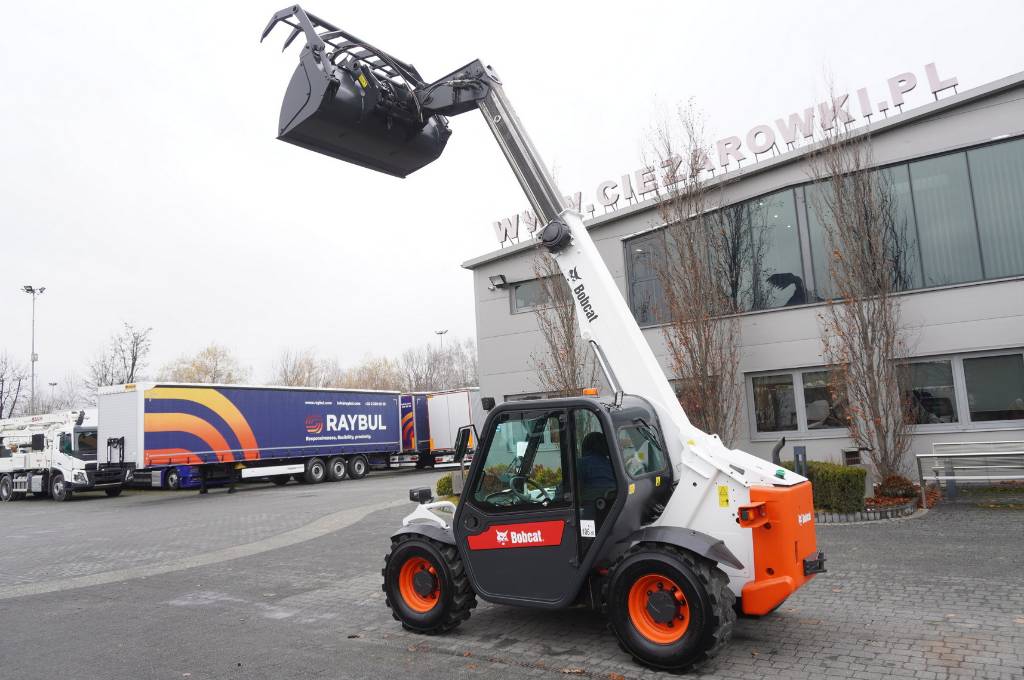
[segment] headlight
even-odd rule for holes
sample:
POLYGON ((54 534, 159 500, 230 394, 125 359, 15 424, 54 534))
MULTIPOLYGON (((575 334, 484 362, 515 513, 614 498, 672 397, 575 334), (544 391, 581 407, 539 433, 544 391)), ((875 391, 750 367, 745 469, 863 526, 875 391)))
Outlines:
POLYGON ((129 468, 126 472, 125 474, 125 478, 124 478, 126 482, 129 481, 133 480, 134 474, 133 475, 133 470, 129 468))
POLYGON ((78 483, 88 484, 89 480, 87 473, 83 470, 75 470, 73 474, 73 482, 78 483))

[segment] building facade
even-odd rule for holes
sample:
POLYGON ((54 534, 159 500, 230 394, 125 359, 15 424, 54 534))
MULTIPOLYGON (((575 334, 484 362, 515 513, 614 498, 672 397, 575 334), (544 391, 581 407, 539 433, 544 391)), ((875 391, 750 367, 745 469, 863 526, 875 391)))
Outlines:
MULTIPOLYGON (((914 404, 915 427, 911 453, 926 453, 934 442, 1024 440, 1024 77, 1021 73, 870 124, 872 159, 891 187, 895 206, 907 234, 907 282, 900 298, 912 356, 906 395, 914 404)), ((764 248, 758 265, 744 274, 740 328, 743 411, 734 446, 766 457, 780 436, 790 445, 805 445, 809 458, 841 462, 851 443, 842 424, 840 404, 834 403, 827 388, 828 370, 823 364, 820 314, 830 293, 825 230, 813 208, 815 190, 807 148, 793 150, 713 179, 717 202, 764 248)), ((469 260, 463 266, 473 271, 481 394, 500 401, 542 395, 532 359, 545 351, 534 310, 545 302, 534 273, 535 245, 529 240, 469 260), (496 276, 504 277, 505 285, 491 285, 496 276)), ((668 377, 672 379, 659 313, 663 302, 656 264, 663 252, 664 226, 653 197, 588 220, 588 229, 668 377)))

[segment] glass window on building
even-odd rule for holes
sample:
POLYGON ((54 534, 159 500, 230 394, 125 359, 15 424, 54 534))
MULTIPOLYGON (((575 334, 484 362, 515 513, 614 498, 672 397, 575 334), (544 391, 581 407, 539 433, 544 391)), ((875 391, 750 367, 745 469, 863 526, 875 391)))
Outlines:
POLYGON ((909 362, 900 373, 901 391, 906 409, 912 423, 921 425, 943 423, 954 423, 958 421, 952 362, 948 360, 909 362))
MULTIPOLYGON (((916 223, 911 195, 909 171, 905 164, 870 173, 870 181, 874 183, 878 193, 877 206, 881 219, 880 227, 888 231, 886 243, 892 250, 894 281, 897 290, 919 288, 922 284, 922 275, 916 223)), ((826 203, 824 192, 828 188, 823 182, 804 186, 808 220, 808 229, 816 291, 814 291, 816 299, 823 300, 836 297, 830 269, 832 248, 827 226, 831 221, 831 209, 826 203)))
POLYGON ((751 309, 756 310, 803 304, 809 301, 804 281, 794 194, 793 190, 789 189, 748 202, 750 224, 750 245, 746 255, 750 264, 743 263, 751 282, 751 309))
POLYGON ((513 313, 522 313, 550 306, 552 302, 548 289, 539 278, 511 284, 512 308, 513 313))
POLYGON ((910 172, 923 264, 925 286, 938 286, 982 279, 981 261, 968 175, 966 153, 956 153, 911 163, 910 172))
POLYGON ((1024 355, 1017 353, 1005 355, 963 358, 963 367, 971 421, 1019 420, 1024 418, 1024 355))
POLYGON ((986 279, 1024 274, 1024 140, 1015 140, 968 151, 968 157, 986 279))
POLYGON ((629 302, 637 323, 644 327, 663 321, 664 298, 659 278, 658 263, 664 252, 663 243, 664 234, 659 232, 652 235, 632 240, 625 244, 629 276, 629 302))
POLYGON ((753 396, 757 432, 770 432, 793 431, 798 429, 796 398, 792 373, 775 375, 757 376, 752 378, 753 396))
POLYGON ((831 376, 831 370, 807 372, 802 373, 804 405, 808 430, 835 428, 846 427, 845 401, 834 398, 829 383, 831 376))

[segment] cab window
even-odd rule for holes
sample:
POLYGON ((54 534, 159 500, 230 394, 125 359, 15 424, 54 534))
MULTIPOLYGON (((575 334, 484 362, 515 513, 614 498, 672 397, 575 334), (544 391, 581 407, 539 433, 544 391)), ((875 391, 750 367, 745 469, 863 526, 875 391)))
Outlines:
POLYGON ((95 453, 97 450, 97 431, 84 431, 77 434, 77 444, 76 451, 83 453, 95 453))
POLYGON ((631 424, 620 426, 617 433, 621 453, 625 469, 630 476, 635 477, 664 470, 666 459, 657 434, 650 426, 642 422, 635 422, 631 424))
POLYGON ((568 454, 564 411, 532 410, 502 413, 499 417, 482 465, 482 472, 473 491, 473 499, 478 506, 497 509, 510 508, 548 507, 570 504, 571 498, 564 462, 568 454))
POLYGON ((607 437, 597 414, 587 409, 575 409, 574 414, 575 435, 574 444, 574 453, 579 491, 579 515, 583 552, 590 547, 587 539, 596 539, 617 495, 617 481, 607 437))

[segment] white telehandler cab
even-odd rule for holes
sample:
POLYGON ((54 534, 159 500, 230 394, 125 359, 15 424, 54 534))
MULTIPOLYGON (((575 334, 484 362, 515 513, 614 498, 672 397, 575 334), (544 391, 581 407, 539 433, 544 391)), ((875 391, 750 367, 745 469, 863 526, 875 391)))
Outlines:
POLYGON ((407 630, 428 634, 445 633, 469 617, 477 596, 494 603, 553 609, 583 604, 605 612, 623 648, 639 662, 657 668, 685 671, 717 653, 729 638, 737 614, 766 615, 825 567, 816 543, 811 486, 805 478, 745 452, 726 447, 718 437, 692 426, 582 222, 582 216, 569 208, 522 127, 494 71, 477 60, 433 82, 424 81, 414 67, 294 5, 275 14, 263 33, 264 39, 279 22, 292 28, 285 46, 301 35, 307 41, 281 107, 278 139, 401 178, 440 157, 450 133, 446 118, 479 108, 543 227, 537 241, 556 261, 576 301, 580 330, 602 369, 611 395, 501 403, 488 413, 458 506, 432 501, 430 489, 413 489, 409 496, 422 504, 392 537, 383 573, 387 606, 407 630), (431 511, 435 508, 455 513, 450 524, 431 511))

